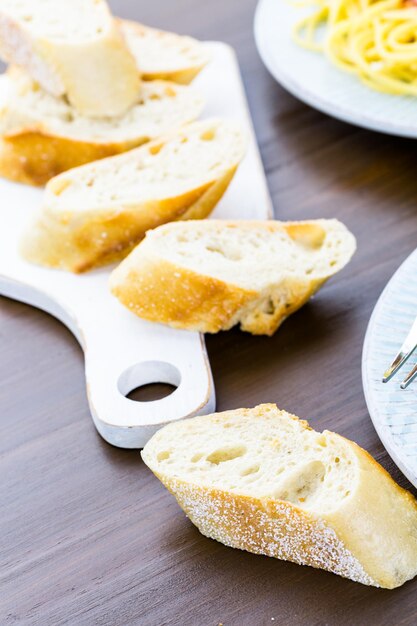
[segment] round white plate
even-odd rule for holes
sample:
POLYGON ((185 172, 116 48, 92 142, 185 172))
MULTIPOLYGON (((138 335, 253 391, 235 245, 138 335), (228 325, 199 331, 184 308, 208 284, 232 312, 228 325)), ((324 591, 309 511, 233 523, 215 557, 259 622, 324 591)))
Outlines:
POLYGON ((277 81, 296 97, 319 110, 339 119, 359 126, 386 133, 413 138, 417 138, 417 98, 404 96, 395 96, 378 92, 367 87, 357 78, 333 66, 322 54, 302 48, 292 40, 292 26, 305 14, 306 8, 296 8, 287 0, 260 0, 256 12, 254 30, 258 50, 266 66, 277 81))
POLYGON ((400 383, 415 364, 417 360, 417 350, 393 378, 387 383, 382 383, 383 373, 394 359, 410 329, 417 314, 417 249, 405 261, 390 280, 380 297, 372 314, 365 337, 362 359, 362 377, 365 396, 369 412, 374 425, 386 449, 396 464, 416 488, 417 486, 417 381, 412 382, 406 390, 400 389, 400 383))

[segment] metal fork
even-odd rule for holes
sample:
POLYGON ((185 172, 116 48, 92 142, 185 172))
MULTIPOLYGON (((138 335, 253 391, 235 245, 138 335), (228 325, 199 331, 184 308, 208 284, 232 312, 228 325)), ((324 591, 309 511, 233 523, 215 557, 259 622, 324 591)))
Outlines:
MULTIPOLYGON (((417 316, 400 350, 390 366, 384 373, 382 382, 387 383, 405 363, 417 347, 417 316)), ((417 375, 417 363, 412 370, 407 375, 400 386, 403 390, 412 382, 417 375)))

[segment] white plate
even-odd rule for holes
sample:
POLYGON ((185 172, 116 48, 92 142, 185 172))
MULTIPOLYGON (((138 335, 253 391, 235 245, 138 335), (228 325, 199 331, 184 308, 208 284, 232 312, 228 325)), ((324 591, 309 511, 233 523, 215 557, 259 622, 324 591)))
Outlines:
POLYGON ((296 97, 317 109, 339 119, 359 126, 386 133, 413 138, 417 138, 417 98, 404 96, 395 96, 378 92, 367 87, 356 77, 344 72, 331 64, 322 54, 302 48, 292 40, 292 26, 305 14, 306 8, 293 7, 288 0, 259 0, 255 18, 255 38, 259 52, 266 66, 277 81, 296 97))
MULTIPOLYGON (((85 353, 85 369, 89 404, 96 428, 105 439, 116 446, 128 448, 142 447, 153 433, 165 423, 189 416, 211 412, 215 409, 215 394, 203 336, 197 333, 177 330, 139 319, 122 306, 110 293, 108 286, 109 267, 77 276, 66 272, 35 266, 24 261, 17 252, 21 233, 42 199, 42 190, 0 180, 0 294, 31 304, 47 311, 65 323, 78 339, 85 353), (125 397, 133 388, 153 382, 166 382, 178 387, 171 395, 153 402, 135 402, 125 397)), ((248 133, 248 151, 226 193, 212 215, 224 219, 267 219, 272 217, 272 207, 235 55, 231 48, 220 42, 208 43, 213 59, 195 81, 195 86, 206 99, 205 116, 220 116, 237 119, 248 133)))
POLYGON ((417 249, 405 261, 391 279, 378 300, 369 323, 364 343, 362 359, 362 373, 364 392, 369 412, 374 425, 383 443, 393 460, 414 486, 417 487, 417 382, 413 382, 407 389, 401 390, 400 383, 417 361, 417 351, 388 383, 382 383, 383 373, 393 360, 410 329, 417 314, 417 249))

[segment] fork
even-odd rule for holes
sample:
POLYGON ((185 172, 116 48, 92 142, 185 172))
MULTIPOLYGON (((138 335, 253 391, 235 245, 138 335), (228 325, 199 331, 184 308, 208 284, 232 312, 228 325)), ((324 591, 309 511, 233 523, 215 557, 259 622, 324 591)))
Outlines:
MULTIPOLYGON (((417 347, 417 316, 408 334, 398 353, 389 368, 384 373, 382 381, 384 383, 388 382, 405 363, 417 347)), ((417 363, 407 375, 400 386, 403 390, 412 382, 417 375, 417 363)))

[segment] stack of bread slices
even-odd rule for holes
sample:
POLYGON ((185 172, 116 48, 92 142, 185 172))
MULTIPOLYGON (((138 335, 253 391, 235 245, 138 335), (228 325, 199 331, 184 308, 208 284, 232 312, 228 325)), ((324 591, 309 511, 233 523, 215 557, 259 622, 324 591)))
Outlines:
POLYGON ((104 0, 0 0, 0 57, 10 65, 0 79, 0 175, 15 182, 46 186, 43 204, 23 240, 22 253, 30 262, 80 273, 121 259, 144 237, 147 230, 173 220, 207 217, 224 193, 245 153, 245 138, 241 128, 231 120, 213 119, 197 122, 205 101, 190 83, 209 61, 208 47, 192 38, 155 30, 136 23, 115 18, 104 0))
POLYGON ((337 220, 316 220, 297 223, 206 221, 228 187, 246 151, 246 136, 239 124, 230 119, 197 119, 204 106, 203 98, 190 83, 209 61, 208 46, 193 39, 160 31, 113 17, 105 0, 0 0, 0 57, 10 65, 0 79, 0 175, 19 183, 46 185, 42 203, 21 240, 21 253, 30 263, 77 273, 122 260, 110 279, 113 294, 137 316, 177 328, 214 333, 236 325, 253 334, 273 334, 286 318, 304 304, 330 277, 344 267, 355 250, 355 238, 337 220))
POLYGON ((0 81, 0 174, 13 180, 38 185, 44 184, 52 177, 70 168, 131 149, 197 118, 204 104, 199 94, 187 86, 209 60, 207 47, 193 39, 159 31, 132 22, 115 19, 111 14, 105 0, 67 0, 58 3, 51 0, 0 0, 0 57, 11 65, 0 81))

